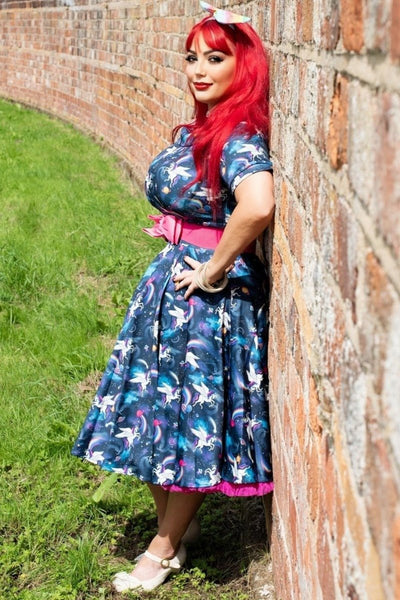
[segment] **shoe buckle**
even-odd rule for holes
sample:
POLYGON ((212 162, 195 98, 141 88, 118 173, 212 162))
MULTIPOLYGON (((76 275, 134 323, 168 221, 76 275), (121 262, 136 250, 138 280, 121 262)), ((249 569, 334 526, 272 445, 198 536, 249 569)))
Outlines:
POLYGON ((169 568, 170 566, 170 559, 162 558, 164 559, 161 559, 160 563, 163 568, 169 568))

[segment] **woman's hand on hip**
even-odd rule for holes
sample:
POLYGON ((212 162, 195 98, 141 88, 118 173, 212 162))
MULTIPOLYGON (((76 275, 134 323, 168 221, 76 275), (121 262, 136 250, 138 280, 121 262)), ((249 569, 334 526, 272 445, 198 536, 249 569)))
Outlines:
POLYGON ((187 289, 184 295, 186 301, 190 296, 198 287, 196 280, 197 276, 197 272, 202 263, 190 257, 187 256, 183 258, 187 264, 192 268, 182 271, 173 277, 173 280, 175 284, 175 290, 178 291, 186 287, 187 289))
POLYGON ((178 291, 182 288, 186 287, 188 288, 184 296, 186 300, 188 299, 195 289, 202 289, 207 292, 216 293, 222 290, 227 284, 226 275, 233 269, 234 265, 233 262, 221 272, 212 268, 211 261, 206 261, 206 263, 202 263, 186 255, 183 260, 193 269, 191 270, 184 270, 172 278, 175 284, 175 290, 178 291), (199 279, 200 269, 204 268, 201 274, 202 283, 199 279), (220 287, 218 287, 218 283, 221 283, 220 287), (215 282, 216 286, 212 289, 215 282), (206 282, 204 279, 206 276, 206 282))

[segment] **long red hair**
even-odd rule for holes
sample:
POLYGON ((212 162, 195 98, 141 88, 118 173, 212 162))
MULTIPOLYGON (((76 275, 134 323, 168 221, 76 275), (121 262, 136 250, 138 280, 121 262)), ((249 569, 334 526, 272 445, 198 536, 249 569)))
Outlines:
POLYGON ((220 163, 223 147, 234 129, 240 125, 241 131, 249 136, 260 130, 267 138, 269 130, 268 85, 268 61, 261 40, 252 27, 247 24, 226 25, 218 23, 215 19, 207 17, 192 28, 186 41, 186 50, 190 50, 197 37, 201 34, 206 44, 211 48, 232 56, 232 45, 236 59, 236 65, 234 79, 225 96, 213 108, 207 117, 208 104, 198 102, 194 97, 194 119, 191 123, 178 125, 173 131, 174 138, 181 127, 185 127, 189 130, 193 143, 193 152, 196 169, 196 176, 185 189, 197 182, 205 180, 210 191, 214 205, 218 204, 218 198, 221 186, 220 177, 220 163))

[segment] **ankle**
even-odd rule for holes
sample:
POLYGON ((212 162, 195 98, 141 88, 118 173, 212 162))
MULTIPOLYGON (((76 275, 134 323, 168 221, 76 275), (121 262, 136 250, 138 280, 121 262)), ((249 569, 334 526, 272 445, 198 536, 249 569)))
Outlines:
POLYGON ((153 538, 147 550, 152 553, 161 558, 170 558, 174 557, 179 548, 179 543, 175 545, 171 543, 171 541, 168 536, 163 537, 158 534, 153 538))

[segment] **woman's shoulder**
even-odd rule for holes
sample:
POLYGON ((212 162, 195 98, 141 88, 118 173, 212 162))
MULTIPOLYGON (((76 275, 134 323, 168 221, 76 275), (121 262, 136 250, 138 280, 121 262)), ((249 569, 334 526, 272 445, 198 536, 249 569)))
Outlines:
POLYGON ((268 148, 268 143, 266 135, 262 131, 252 128, 247 122, 242 122, 235 126, 228 138, 225 144, 225 148, 231 146, 235 146, 238 148, 242 146, 255 145, 259 145, 268 148))
POLYGON ((175 143, 179 145, 187 145, 190 135, 190 131, 188 127, 184 125, 182 126, 181 126, 176 137, 175 143))
POLYGON ((269 151, 267 139, 263 132, 249 128, 246 123, 239 123, 234 129, 225 143, 222 154, 222 159, 228 161, 228 162, 241 155, 245 155, 249 157, 267 160, 269 163, 269 151))
POLYGON ((273 167, 270 157, 266 136, 260 131, 250 131, 245 125, 239 124, 231 134, 224 146, 221 159, 221 175, 225 182, 231 189, 232 193, 243 178, 253 173, 260 171, 272 171, 273 167))

